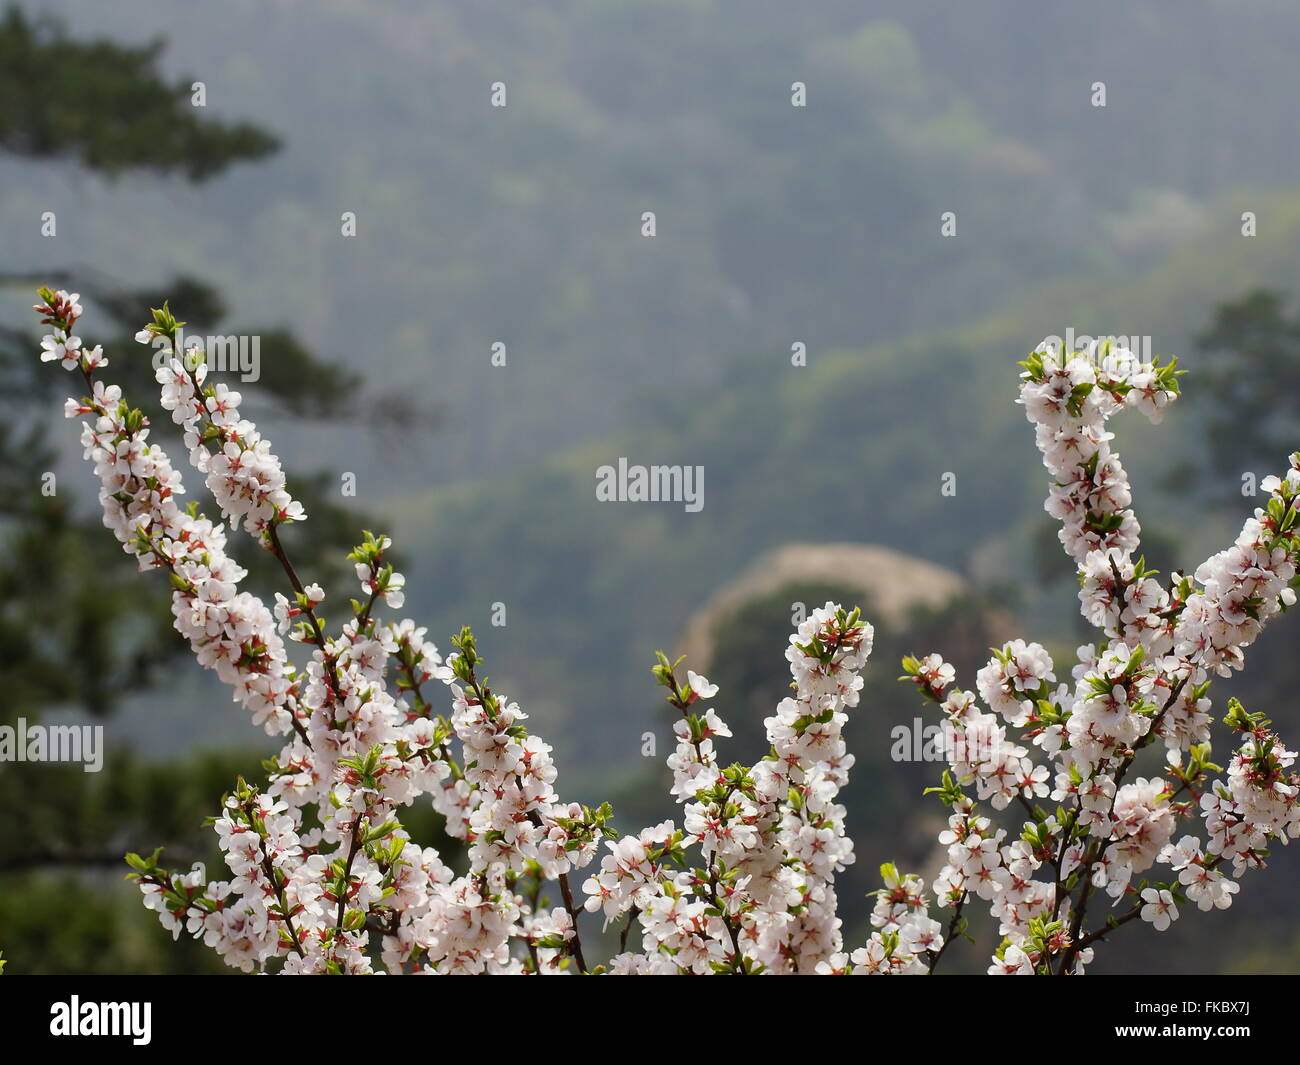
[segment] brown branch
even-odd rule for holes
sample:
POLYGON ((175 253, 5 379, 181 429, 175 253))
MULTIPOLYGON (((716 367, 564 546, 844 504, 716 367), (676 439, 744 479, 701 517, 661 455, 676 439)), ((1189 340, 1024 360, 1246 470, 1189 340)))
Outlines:
POLYGON ((570 953, 574 958, 581 972, 585 974, 589 971, 583 955, 578 928, 578 913, 575 908, 569 883, 567 873, 560 873, 558 880, 563 900, 564 908, 569 915, 573 926, 573 938, 570 944, 570 953))
POLYGON ((951 944, 961 917, 962 909, 970 893, 964 892, 954 908, 942 946, 936 951, 930 951, 931 958, 928 975, 933 975, 943 955, 951 944))

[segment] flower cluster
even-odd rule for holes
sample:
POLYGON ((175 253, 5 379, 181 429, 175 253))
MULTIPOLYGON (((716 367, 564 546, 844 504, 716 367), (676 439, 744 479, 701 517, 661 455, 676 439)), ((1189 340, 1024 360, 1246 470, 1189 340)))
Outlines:
POLYGON ((844 809, 834 801, 853 765, 841 732, 849 710, 858 704, 862 669, 870 653, 873 631, 857 614, 828 603, 804 620, 786 648, 795 690, 766 721, 769 755, 752 766, 720 766, 713 741, 731 734, 713 709, 699 710, 695 704, 715 696, 718 688, 691 670, 680 684, 673 665, 661 654, 653 672, 681 716, 675 725, 676 747, 667 762, 673 774, 672 793, 683 806, 682 829, 668 823, 609 844, 600 872, 586 881, 587 907, 611 920, 628 912, 622 941, 635 923, 641 926, 641 953, 621 953, 614 961, 618 972, 813 972, 842 946, 833 877, 855 859, 844 829, 844 809), (701 864, 690 864, 696 848, 701 864))
POLYGON ((213 669, 260 725, 272 734, 288 732, 298 710, 298 690, 273 618, 258 599, 237 588, 247 573, 227 554, 225 530, 180 503, 184 484, 163 450, 149 440, 148 418, 126 404, 118 387, 93 378, 107 360, 86 350, 72 331, 82 311, 75 294, 45 292, 37 310, 55 331, 42 342, 45 353, 62 344, 64 352, 82 352, 78 358, 63 358, 64 367, 80 373, 89 395, 66 401, 65 415, 84 418, 81 441, 100 483, 99 497, 104 523, 143 569, 166 569, 173 585, 172 610, 177 631, 187 639, 202 666, 213 669))
POLYGON ((178 331, 185 323, 176 321, 166 304, 154 313, 154 320, 136 334, 138 343, 159 344, 170 357, 155 373, 161 388, 160 404, 182 429, 193 467, 206 476, 206 483, 224 517, 232 525, 242 520, 247 532, 261 535, 275 524, 305 519, 304 507, 287 493, 285 474, 278 459, 252 423, 240 415, 241 394, 222 383, 207 385, 208 368, 197 348, 181 350, 178 331))
MULTIPOLYGON (((191 462, 205 477, 227 520, 241 523, 283 566, 294 596, 277 595, 273 610, 238 586, 246 574, 226 553, 225 529, 178 502, 184 485, 163 451, 149 440, 148 419, 93 374, 107 363, 97 349, 87 350, 72 331, 82 311, 74 296, 43 290, 37 310, 54 331, 42 347, 79 372, 89 394, 66 404, 69 417, 86 417, 82 439, 99 478, 104 521, 143 569, 164 568, 171 578, 176 628, 269 732, 287 737, 262 790, 240 780, 213 825, 231 878, 206 883, 200 870, 175 875, 158 865, 157 856, 130 858, 147 903, 171 931, 200 937, 236 968, 287 972, 370 973, 379 961, 392 972, 539 971, 578 959, 572 899, 560 910, 545 907, 539 892, 524 892, 524 880, 559 880, 568 897, 566 872, 591 861, 609 813, 558 802, 550 786, 555 774, 546 745, 525 734, 517 706, 503 704, 477 679, 472 635, 465 631, 448 663, 412 621, 380 621, 377 609, 402 606, 404 580, 384 558, 391 541, 368 534, 352 554, 362 595, 340 632, 330 636, 317 613, 325 592, 300 583, 280 540, 279 527, 303 517, 266 442, 239 412, 239 396, 209 382, 206 367, 191 351, 158 372, 162 404, 184 432, 191 462), (433 849, 416 846, 399 823, 398 812, 423 796, 447 816, 448 830, 471 844, 471 870, 457 878, 433 849), (435 680, 453 685, 452 718, 436 715, 421 686, 435 680), (288 661, 286 637, 311 649, 301 672, 288 661), (467 758, 458 764, 451 747, 458 739, 467 758)), ((179 325, 164 307, 137 339, 174 338, 179 325)))
MULTIPOLYGON (((1291 768, 1294 758, 1261 718, 1230 702, 1226 723, 1244 736, 1223 780, 1210 759, 1211 702, 1207 695, 1212 678, 1242 668, 1245 651, 1268 620, 1295 601, 1300 454, 1283 477, 1264 481, 1270 499, 1249 518, 1235 544, 1186 575, 1175 572, 1163 585, 1136 554, 1140 531, 1125 470, 1110 444, 1107 420, 1124 408, 1136 408, 1157 422, 1178 393, 1177 370, 1101 343, 1070 353, 1044 346, 1026 360, 1020 397, 1053 480, 1045 508, 1061 522, 1060 540, 1079 568, 1081 614, 1100 631, 1101 642, 1079 647, 1071 684, 1058 682, 1046 649, 1017 640, 998 650, 976 677, 977 694, 953 688, 955 672, 936 656, 903 661, 909 678, 943 710, 948 768, 935 792, 952 812, 941 839, 948 857, 934 884, 936 901, 957 928, 971 899, 985 903, 1003 938, 988 969, 995 974, 1081 973, 1098 942, 1127 921, 1143 919, 1162 931, 1179 917, 1178 904, 1190 900, 1203 909, 1228 907, 1239 885, 1226 876, 1264 865, 1269 843, 1300 836, 1300 778, 1291 768), (1165 774, 1128 779, 1141 750, 1159 741, 1165 750, 1165 774), (1090 930, 1086 914, 1098 891, 1124 909, 1090 930), (1016 806, 1024 816, 1019 825, 1000 825, 978 811, 986 800, 995 812, 1016 806), (1200 817, 1207 842, 1189 834, 1172 843, 1181 822, 1200 817)), ((892 957, 888 971, 914 971, 916 953, 877 934, 870 945, 892 957)), ((928 954, 931 971, 943 949, 928 954)))
POLYGON ((1210 762, 1211 678, 1237 670, 1265 623, 1295 601, 1300 453, 1227 551, 1162 583, 1136 555, 1140 533, 1124 468, 1111 448, 1107 419, 1129 406, 1158 421, 1177 394, 1177 370, 1104 345, 1069 353, 1043 347, 1026 361, 1020 396, 1053 479, 1046 507, 1062 523, 1061 541, 1079 568, 1081 612, 1100 635, 1081 649, 1066 681, 1044 646, 1018 639, 997 650, 968 692, 939 655, 903 659, 906 678, 941 709, 946 769, 934 792, 947 808, 942 867, 931 885, 885 864, 865 944, 844 944, 834 878, 855 860, 839 798, 853 764, 842 732, 859 700, 874 632, 858 613, 829 602, 801 622, 786 650, 793 690, 766 721, 768 753, 756 762, 722 763, 717 745, 732 734, 710 703, 718 687, 660 654, 652 671, 677 716, 668 767, 680 817, 626 836, 611 828, 612 811, 561 800, 550 746, 528 732, 520 706, 489 687, 472 631, 460 631, 446 660, 413 621, 379 616, 404 605, 404 579, 388 559, 389 538, 368 533, 350 556, 361 591, 343 624, 331 632, 320 616, 325 590, 299 580, 279 531, 305 517, 269 444, 240 412, 241 396, 211 379, 200 353, 175 351, 180 324, 164 306, 136 339, 173 346, 158 376, 161 407, 170 413, 225 522, 240 526, 279 561, 289 587, 269 606, 239 587, 246 573, 226 551, 226 528, 181 503, 183 480, 149 436, 148 418, 96 375, 109 363, 75 332, 82 310, 77 295, 41 289, 37 310, 50 328, 39 357, 79 374, 86 394, 67 401, 98 479, 104 522, 142 569, 168 573, 176 629, 268 733, 285 738, 260 787, 239 779, 212 822, 229 877, 167 871, 154 855, 128 858, 147 905, 170 931, 202 939, 236 969, 288 973, 930 973, 982 904, 1003 937, 987 969, 994 974, 1081 973, 1102 938, 1132 919, 1167 928, 1188 901, 1205 910, 1230 905, 1244 871, 1264 865, 1270 844, 1300 835, 1300 771, 1267 720, 1230 701, 1224 722, 1241 737, 1226 770, 1210 762), (420 800, 433 806, 469 857, 463 872, 406 833, 401 812, 420 800), (618 924, 619 952, 605 965, 587 963, 580 930, 584 913, 618 924), (1132 774, 1141 751, 1157 743, 1166 757, 1161 773, 1132 774), (1090 928, 1087 913, 1099 892, 1123 911, 1090 928), (439 715, 425 690, 432 681, 447 686, 449 714, 439 715))

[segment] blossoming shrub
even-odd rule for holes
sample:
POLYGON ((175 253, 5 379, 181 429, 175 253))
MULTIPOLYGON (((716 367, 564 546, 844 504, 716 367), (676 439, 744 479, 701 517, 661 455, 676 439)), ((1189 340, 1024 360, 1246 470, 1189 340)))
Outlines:
POLYGON ((976 676, 976 693, 954 688, 954 670, 936 655, 903 661, 907 676, 941 709, 948 768, 934 791, 950 809, 946 863, 929 893, 921 880, 885 865, 867 944, 845 952, 833 880, 855 857, 836 798, 852 765, 841 731, 858 699, 874 631, 859 615, 828 602, 801 625, 786 647, 793 690, 766 722, 770 753, 752 765, 721 763, 715 743, 731 734, 708 703, 717 687, 661 655, 652 672, 679 714, 669 766, 683 817, 620 838, 610 812, 560 800, 550 746, 528 732, 519 706, 489 686, 472 632, 462 629, 445 661, 413 621, 385 619, 403 604, 403 579, 384 558, 391 541, 368 533, 352 555, 361 592, 336 632, 325 626, 323 589, 301 582, 280 539, 280 527, 305 518, 268 443, 241 413, 241 395, 209 379, 200 354, 177 350, 178 323, 165 305, 136 338, 167 350, 160 395, 220 513, 220 523, 181 503, 182 478, 149 435, 148 419, 98 376, 108 360, 73 332, 83 311, 76 295, 42 289, 36 309, 50 328, 40 357, 80 374, 87 394, 66 403, 99 479, 104 522, 142 569, 167 573, 176 629, 263 729, 286 740, 261 790, 240 779, 213 821, 230 877, 209 883, 202 868, 172 873, 152 857, 127 856, 146 903, 175 936, 187 931, 239 969, 291 973, 921 973, 933 971, 977 904, 986 906, 1002 936, 990 973, 1081 973, 1103 936, 1139 917, 1165 929, 1189 900, 1203 909, 1230 905, 1242 872, 1265 863, 1269 844, 1300 832, 1294 759, 1261 717, 1230 701, 1224 723, 1241 737, 1226 773, 1210 761, 1210 676, 1230 674, 1267 620, 1294 601, 1299 454, 1231 548, 1162 584, 1135 556, 1140 532, 1106 420, 1128 406, 1157 421, 1177 393, 1176 370, 1116 350, 1036 351, 1023 366, 1021 396, 1053 480, 1046 508, 1062 522, 1061 541, 1080 568, 1082 613, 1100 631, 1099 643, 1082 647, 1069 685, 1040 644, 1007 643, 976 676), (270 607, 239 587, 246 573, 226 552, 227 527, 250 535, 279 560, 291 591, 270 607), (400 812, 428 800, 468 848, 469 870, 459 875, 403 831, 400 812), (617 924, 620 951, 604 965, 584 956, 578 922, 584 910, 617 924), (1129 779, 1137 752, 1159 741, 1167 756, 1164 776, 1129 779), (1121 910, 1093 926, 1087 916, 1102 895, 1121 910), (438 714, 425 688, 447 685, 451 713, 438 714), (1018 837, 993 819, 1001 810, 1018 813, 1018 837), (288 660, 291 642, 308 649, 302 671, 288 660), (1205 834, 1175 837, 1183 821, 1205 834), (586 870, 579 899, 571 879, 586 870))

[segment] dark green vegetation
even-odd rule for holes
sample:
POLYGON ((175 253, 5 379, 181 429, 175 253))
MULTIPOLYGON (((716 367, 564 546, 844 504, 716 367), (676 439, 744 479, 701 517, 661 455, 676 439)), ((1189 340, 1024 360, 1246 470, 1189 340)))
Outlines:
MULTIPOLYGON (((167 683, 168 669, 193 669, 192 659, 172 630, 166 583, 141 578, 85 499, 86 472, 78 469, 50 482, 65 425, 47 423, 65 395, 81 384, 35 358, 35 337, 25 322, 0 328, 0 543, 0 723, 36 722, 53 711, 82 711, 99 722, 112 717, 132 691, 156 687, 171 695, 158 712, 173 712, 194 689, 167 683)), ((85 774, 80 767, 14 763, 0 768, 0 936, 13 972, 173 970, 214 966, 196 950, 169 952, 165 935, 121 881, 122 853, 165 844, 178 864, 202 859, 214 867, 218 855, 202 825, 235 775, 257 765, 256 736, 246 732, 238 751, 216 754, 191 749, 172 762, 143 759, 124 749, 111 722, 106 735, 117 748, 99 774, 85 774)), ((0 20, 0 151, 77 166, 111 177, 146 168, 198 181, 275 149, 277 140, 253 125, 200 121, 189 104, 188 83, 171 85, 156 73, 157 46, 137 49, 69 39, 57 23, 29 19, 12 8, 0 20)), ((89 339, 105 343, 112 376, 130 397, 157 397, 148 354, 131 340, 144 310, 167 299, 215 327, 227 317, 220 295, 202 282, 178 276, 158 290, 132 288, 71 258, 57 270, 26 270, 9 261, 0 282, 28 303, 39 278, 80 290, 92 310, 89 339)), ((353 374, 321 362, 286 330, 259 331, 268 372, 259 384, 263 409, 311 419, 334 414, 358 388, 353 374)), ((312 540, 299 544, 299 554, 316 573, 349 573, 342 558, 361 518, 324 495, 319 474, 296 477, 314 517, 312 540)), ((253 547, 241 552, 263 590, 279 566, 253 547)), ((154 416, 155 437, 181 445, 169 418, 154 416)), ((206 709, 227 709, 202 688, 206 709)))

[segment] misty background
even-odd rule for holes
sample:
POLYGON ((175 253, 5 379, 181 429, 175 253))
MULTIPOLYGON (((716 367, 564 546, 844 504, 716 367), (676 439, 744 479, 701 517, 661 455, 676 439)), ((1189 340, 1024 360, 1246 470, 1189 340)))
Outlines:
MULTIPOLYGON (((841 888, 849 943, 861 939, 877 865, 892 858, 932 873, 933 852, 909 839, 941 822, 943 810, 919 792, 938 769, 889 761, 890 729, 921 711, 895 681, 898 653, 940 651, 962 664, 967 688, 990 643, 1018 635, 1048 644, 1064 676, 1081 641, 1072 569, 1040 507, 1048 482, 1016 398, 1016 362, 1050 333, 1133 334, 1183 361, 1185 395, 1162 426, 1116 425, 1152 562, 1189 568, 1229 541, 1250 509, 1239 474, 1276 472, 1300 442, 1294 392, 1279 386, 1258 397, 1288 443, 1272 451, 1232 430, 1244 412, 1220 373, 1244 355, 1241 335, 1266 336, 1268 367, 1293 384, 1300 197, 1294 128, 1300 8, 1268 0, 1056 7, 1005 0, 977 4, 669 0, 453 3, 285 0, 41 5, 74 40, 156 45, 156 72, 170 84, 205 83, 203 120, 254 124, 279 144, 196 181, 161 164, 102 167, 4 135, 0 95, 0 275, 33 282, 0 287, 0 323, 35 337, 30 290, 49 274, 90 296, 82 333, 103 341, 95 293, 158 289, 183 276, 221 293, 221 326, 172 301, 190 333, 289 332, 317 361, 347 374, 333 400, 364 402, 367 417, 310 416, 258 400, 261 384, 239 386, 290 471, 319 475, 320 495, 394 538, 412 615, 445 651, 451 632, 472 623, 497 686, 519 701, 555 751, 561 795, 589 802, 612 797, 624 831, 673 812, 663 796, 670 723, 648 675, 655 649, 686 651, 725 687, 716 705, 738 734, 725 758, 761 757, 762 718, 779 699, 791 605, 841 594, 886 618, 848 741, 859 762, 848 814, 859 860, 841 888), (703 466, 705 507, 597 503, 595 470, 618 460, 703 466), (825 545, 889 548, 898 555, 849 553, 839 580, 821 566, 825 545), (57 213, 57 238, 40 235, 44 211, 57 213), (340 235, 342 213, 356 212, 356 237, 340 235), (356 474, 356 499, 340 495, 342 474, 356 474), (791 106, 792 83, 806 84, 806 107, 791 106), (505 83, 507 106, 490 106, 494 82, 505 83), (506 344, 507 366, 492 366, 492 344, 506 344), (763 580, 782 550, 781 582, 763 580)), ((6 864, 1 839, 0 944, 13 969, 172 966, 170 945, 113 870, 60 859, 58 846, 6 864), (92 885, 106 897, 96 958, 46 932, 16 900, 92 885)), ((31 701, 51 720, 103 720, 109 741, 138 762, 226 758, 255 772, 258 734, 176 642, 174 662, 118 692, 107 717, 70 695, 31 701)), ((1168 934, 1130 927, 1100 954, 1100 970, 1293 971, 1300 967, 1300 915, 1285 854, 1272 870, 1248 876, 1230 912, 1187 912, 1168 934)), ((1291 703, 1293 618, 1282 618, 1248 658, 1248 684, 1286 738, 1300 722, 1291 703)), ((69 506, 93 517, 95 487, 70 425, 47 432, 69 506)), ((59 418, 63 384, 20 398, 14 422, 59 418)), ((113 803, 88 791, 84 807, 48 800, 50 833, 113 803)), ((166 590, 118 556, 121 580, 165 607, 166 590)), ((198 821, 173 829, 178 854, 204 847, 198 821)), ((342 557, 308 521, 291 541, 342 557)), ((115 368, 147 353, 107 343, 115 368)), ((982 970, 989 943, 958 964, 982 970)), ((111 816, 93 833, 119 843, 111 816)))

